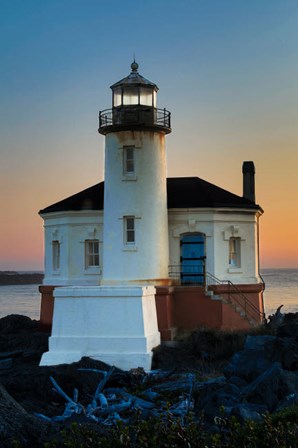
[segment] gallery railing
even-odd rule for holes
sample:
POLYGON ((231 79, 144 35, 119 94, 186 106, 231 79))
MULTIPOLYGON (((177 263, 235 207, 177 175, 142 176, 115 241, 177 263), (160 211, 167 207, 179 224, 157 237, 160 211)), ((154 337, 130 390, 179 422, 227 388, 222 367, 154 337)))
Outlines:
POLYGON ((168 110, 138 105, 139 106, 130 106, 128 105, 104 110, 99 112, 99 131, 104 131, 106 127, 119 126, 150 126, 159 127, 165 130, 166 133, 171 131, 171 114, 168 110))

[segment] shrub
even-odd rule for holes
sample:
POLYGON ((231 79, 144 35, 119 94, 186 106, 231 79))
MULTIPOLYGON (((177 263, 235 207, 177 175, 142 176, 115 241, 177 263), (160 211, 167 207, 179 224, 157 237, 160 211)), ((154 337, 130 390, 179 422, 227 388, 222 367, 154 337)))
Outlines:
POLYGON ((170 413, 165 416, 140 421, 137 417, 134 423, 127 425, 121 421, 113 428, 108 429, 104 434, 89 425, 82 425, 74 423, 67 429, 60 433, 59 441, 52 440, 43 446, 47 448, 56 448, 60 447, 71 448, 241 448, 297 448, 298 432, 298 424, 297 419, 298 407, 288 409, 274 415, 266 415, 262 423, 249 422, 241 423, 235 418, 217 418, 211 432, 207 430, 202 421, 195 421, 191 418, 186 421, 174 419, 170 413))

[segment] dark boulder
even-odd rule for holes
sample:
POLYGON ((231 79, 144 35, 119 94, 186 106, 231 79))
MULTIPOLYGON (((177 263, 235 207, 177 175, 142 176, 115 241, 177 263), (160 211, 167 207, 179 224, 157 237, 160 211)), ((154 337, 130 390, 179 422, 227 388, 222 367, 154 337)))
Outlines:
POLYGON ((277 333, 276 331, 277 336, 282 337, 298 338, 298 322, 285 322, 277 328, 277 333))
POLYGON ((269 369, 262 374, 246 387, 242 391, 243 396, 248 402, 260 404, 265 404, 270 412, 274 411, 281 401, 291 394, 295 394, 298 389, 298 377, 295 373, 282 369, 281 364, 276 362, 271 365, 269 369))
POLYGON ((239 420, 243 422, 244 421, 250 420, 258 422, 262 420, 265 413, 269 411, 266 405, 257 404, 251 403, 239 403, 231 409, 231 414, 232 416, 236 416, 239 420))
POLYGON ((205 383, 200 391, 199 397, 197 401, 195 406, 195 410, 196 414, 203 414, 207 421, 213 422, 215 416, 220 416, 222 413, 222 408, 229 409, 238 404, 241 399, 240 389, 236 385, 232 384, 222 381, 218 382, 211 382, 205 383))
POLYGON ((234 355, 231 361, 224 369, 224 373, 227 378, 236 376, 240 378, 249 383, 252 381, 265 371, 272 365, 271 361, 264 356, 263 350, 242 350, 234 355))
POLYGON ((25 446, 37 446, 39 441, 43 436, 47 429, 48 425, 34 416, 27 413, 24 408, 11 397, 3 386, 0 383, 0 446, 3 448, 11 448, 17 441, 25 446))
POLYGON ((297 368, 298 352, 298 346, 293 339, 287 338, 282 338, 275 336, 247 336, 244 349, 234 355, 230 363, 225 367, 224 372, 227 378, 234 376, 237 376, 250 383, 260 376, 264 372, 269 369, 273 362, 280 362, 287 370, 294 370, 297 368))

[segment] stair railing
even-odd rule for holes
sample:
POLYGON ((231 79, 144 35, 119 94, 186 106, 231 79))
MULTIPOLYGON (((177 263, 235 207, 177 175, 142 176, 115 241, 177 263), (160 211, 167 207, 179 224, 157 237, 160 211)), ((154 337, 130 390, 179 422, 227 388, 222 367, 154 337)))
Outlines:
POLYGON ((239 307, 244 314, 247 319, 251 319, 255 322, 259 323, 265 321, 265 314, 258 309, 242 292, 236 285, 229 280, 220 280, 210 273, 206 272, 206 280, 205 287, 206 291, 212 291, 211 287, 215 284, 216 285, 228 285, 228 297, 230 302, 234 305, 239 307))
POLYGON ((171 278, 174 285, 193 286, 201 287, 206 292, 212 292, 212 286, 219 286, 228 285, 227 292, 229 302, 236 307, 240 308, 240 310, 248 320, 251 320, 256 323, 262 323, 265 319, 265 314, 260 311, 243 293, 234 283, 229 280, 221 280, 205 270, 201 271, 192 266, 184 266, 182 270, 182 265, 169 265, 169 277, 171 278))

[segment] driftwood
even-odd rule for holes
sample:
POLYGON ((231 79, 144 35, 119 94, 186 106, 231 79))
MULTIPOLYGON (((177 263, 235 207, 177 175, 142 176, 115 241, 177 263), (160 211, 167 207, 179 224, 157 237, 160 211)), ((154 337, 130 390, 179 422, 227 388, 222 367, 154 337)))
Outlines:
POLYGON ((280 305, 277 309, 275 313, 275 314, 269 316, 268 319, 269 320, 268 325, 272 330, 277 330, 278 327, 283 323, 284 319, 284 314, 281 313, 281 309, 283 306, 284 305, 280 305))
POLYGON ((141 384, 145 385, 154 382, 158 382, 150 388, 139 393, 145 398, 142 398, 129 392, 123 388, 115 387, 105 387, 113 374, 115 369, 113 367, 108 371, 103 371, 95 369, 78 369, 82 371, 88 371, 98 373, 102 377, 97 385, 96 390, 89 404, 85 407, 78 402, 78 390, 74 388, 73 399, 65 393, 54 378, 50 376, 50 380, 56 393, 63 397, 66 402, 64 411, 62 415, 50 418, 42 414, 34 414, 40 418, 47 422, 62 422, 70 418, 75 414, 79 414, 88 419, 100 424, 109 426, 113 425, 120 420, 127 421, 127 412, 131 417, 137 412, 145 418, 152 416, 166 417, 170 413, 175 418, 183 418, 192 410, 194 405, 192 395, 194 387, 194 374, 189 374, 173 375, 174 379, 170 382, 171 372, 164 372, 156 371, 141 375, 141 384), (160 400, 163 392, 180 391, 179 401, 169 406, 168 402, 160 400))

